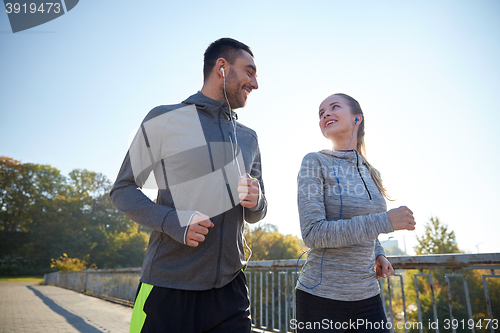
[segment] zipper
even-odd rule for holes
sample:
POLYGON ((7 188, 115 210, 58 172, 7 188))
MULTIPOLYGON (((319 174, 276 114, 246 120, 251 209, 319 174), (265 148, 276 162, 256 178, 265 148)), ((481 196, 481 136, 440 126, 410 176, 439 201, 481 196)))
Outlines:
POLYGON ((220 241, 218 255, 217 259, 216 274, 215 279, 213 284, 213 288, 216 288, 218 281, 219 283, 220 273, 220 269, 222 253, 223 245, 223 229, 225 218, 225 212, 223 212, 221 217, 220 226, 220 241))
MULTIPOLYGON (((224 232, 225 212, 221 215, 220 228, 220 236, 219 249, 217 258, 216 275, 213 286, 216 287, 219 281, 220 276, 221 264, 221 260, 222 256, 224 232)), ((224 167, 221 168, 221 169, 231 202, 233 207, 236 206, 233 199, 232 194, 224 167)), ((221 121, 221 115, 223 110, 223 106, 219 111, 218 118, 218 125, 220 132, 222 142, 226 142, 225 139, 224 132, 222 128, 221 121)), ((226 149, 224 149, 224 161, 227 161, 226 154, 226 149)))
POLYGON ((359 167, 358 153, 356 149, 356 165, 358 172, 359 175, 369 196, 371 202, 372 198, 371 194, 370 192, 367 187, 367 186, 361 174, 359 167))
MULTIPOLYGON (((233 199, 231 188, 230 189, 229 183, 225 169, 222 167, 221 169, 224 179, 229 196, 233 208, 236 205, 233 199)), ((220 111, 219 110, 218 124, 221 136, 221 138, 222 142, 226 142, 225 139, 224 132, 222 128, 221 121, 221 119, 222 107, 220 111)), ((226 149, 223 146, 224 150, 224 162, 227 161, 226 149)), ((229 142, 230 140, 232 145, 232 143, 231 137, 229 134, 229 142)))

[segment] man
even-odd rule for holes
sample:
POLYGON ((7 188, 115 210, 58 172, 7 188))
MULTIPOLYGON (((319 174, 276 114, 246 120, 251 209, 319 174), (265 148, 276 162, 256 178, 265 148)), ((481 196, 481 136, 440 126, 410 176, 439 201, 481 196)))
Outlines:
POLYGON ((237 117, 233 110, 244 106, 249 93, 258 87, 253 53, 247 45, 230 38, 222 38, 212 43, 204 54, 204 84, 200 91, 179 104, 155 107, 146 116, 130 147, 111 192, 111 200, 116 207, 137 223, 153 229, 146 254, 129 332, 250 332, 251 325, 247 284, 242 268, 246 265, 243 236, 244 222, 256 223, 266 215, 267 207, 261 173, 259 148, 255 132, 235 121, 237 117), (158 189, 156 205, 142 193, 141 188, 148 187, 151 171, 158 189))

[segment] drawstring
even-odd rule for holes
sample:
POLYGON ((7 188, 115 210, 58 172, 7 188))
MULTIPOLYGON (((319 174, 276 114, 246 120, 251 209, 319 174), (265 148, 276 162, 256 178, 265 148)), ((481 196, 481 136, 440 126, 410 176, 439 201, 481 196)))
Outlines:
MULTIPOLYGON (((237 156, 238 143, 236 133, 236 128, 235 121, 231 113, 232 111, 230 107, 229 102, 226 97, 229 109, 229 114, 228 118, 232 123, 233 130, 234 136, 234 143, 232 138, 231 133, 228 133, 229 140, 231 144, 232 151, 233 157, 232 163, 234 164, 236 160, 236 162, 239 174, 243 175, 237 156)), ((241 232, 243 241, 245 246, 248 250, 249 254, 248 258, 245 258, 247 263, 242 269, 244 272, 253 253, 251 249, 248 245, 244 236, 245 216, 245 209, 246 208, 242 207, 242 214, 243 222, 241 228, 241 232)), ((224 142, 224 136, 220 119, 221 118, 222 108, 219 112, 219 119, 218 123, 222 138, 224 142)), ((224 83, 225 85, 225 80, 224 83)))
POLYGON ((235 151, 237 149, 234 147, 232 139, 231 134, 229 134, 229 139, 230 139, 233 157, 232 163, 234 166, 236 157, 235 151))
POLYGON ((369 191, 365 182, 360 171, 359 167, 358 154, 357 149, 356 152, 356 168, 357 166, 358 173, 363 183, 365 188, 368 193, 370 200, 372 200, 372 197, 370 191, 369 191))

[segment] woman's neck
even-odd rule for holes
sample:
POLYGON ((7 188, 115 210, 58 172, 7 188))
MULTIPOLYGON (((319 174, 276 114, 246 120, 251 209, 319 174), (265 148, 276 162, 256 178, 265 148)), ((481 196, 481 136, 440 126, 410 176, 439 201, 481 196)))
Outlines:
POLYGON ((342 142, 335 141, 335 142, 332 141, 333 146, 333 150, 338 151, 353 150, 357 149, 357 142, 356 138, 353 138, 352 141, 350 140, 343 140, 342 142), (351 141, 350 144, 348 142, 351 141))

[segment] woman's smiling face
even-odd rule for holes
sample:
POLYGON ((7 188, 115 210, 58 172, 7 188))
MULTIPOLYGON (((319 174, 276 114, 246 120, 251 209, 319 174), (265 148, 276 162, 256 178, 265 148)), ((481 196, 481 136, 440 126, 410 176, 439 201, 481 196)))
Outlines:
POLYGON ((332 95, 324 100, 319 107, 319 126, 324 136, 332 141, 341 140, 346 136, 351 137, 351 133, 355 123, 356 115, 352 115, 351 109, 345 98, 337 95, 332 95))

